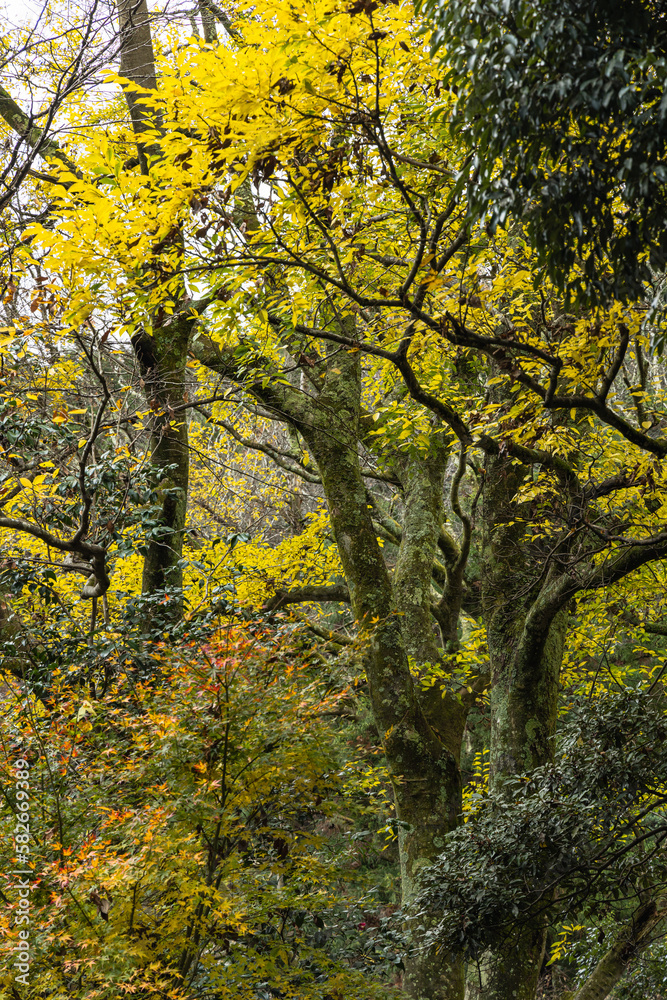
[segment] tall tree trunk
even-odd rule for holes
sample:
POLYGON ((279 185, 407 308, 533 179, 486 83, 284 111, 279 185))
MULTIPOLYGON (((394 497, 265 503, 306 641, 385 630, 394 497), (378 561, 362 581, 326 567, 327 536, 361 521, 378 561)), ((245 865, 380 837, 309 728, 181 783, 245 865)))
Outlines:
MULTIPOLYGON (((466 713, 458 699, 433 688, 423 702, 410 673, 409 649, 417 659, 437 658, 430 617, 424 613, 430 596, 424 578, 430 576, 438 531, 445 456, 435 450, 423 467, 404 468, 407 509, 398 568, 392 583, 373 525, 359 459, 361 371, 358 352, 337 351, 328 359, 322 380, 313 375, 314 398, 271 375, 272 366, 258 358, 252 383, 238 368, 238 360, 202 333, 192 347, 199 361, 222 375, 244 382, 244 388, 268 408, 288 418, 303 436, 320 472, 332 526, 361 639, 366 642, 365 664, 373 714, 392 780, 399 833, 402 899, 408 910, 415 897, 420 871, 435 860, 445 847, 445 837, 461 820, 461 784, 458 760, 466 713)), ((460 958, 437 949, 421 947, 417 939, 406 963, 406 991, 415 1000, 463 1000, 465 966, 460 958)))
MULTIPOLYGON (((366 662, 372 707, 392 778, 398 822, 403 904, 408 908, 414 898, 420 869, 431 863, 444 848, 444 836, 458 824, 461 811, 461 786, 457 755, 448 748, 426 718, 416 692, 410 671, 402 622, 368 508, 358 455, 360 368, 357 354, 338 354, 328 369, 325 385, 308 421, 300 427, 320 470, 332 524, 356 618, 369 641, 366 662)), ((427 950, 415 942, 406 966, 406 991, 416 1000, 461 1000, 463 993, 464 963, 432 948, 427 950)), ((404 540, 403 558, 411 563, 420 558, 430 571, 439 523, 424 510, 424 520, 409 542, 404 540), (423 550, 417 553, 420 533, 423 550)), ((413 580, 412 598, 406 588, 403 604, 412 600, 415 617, 409 629, 416 652, 423 624, 422 642, 432 648, 431 622, 420 623, 420 581, 413 580)))
MULTIPOLYGON (((525 538, 520 506, 514 498, 526 472, 497 457, 488 461, 484 497, 484 524, 483 603, 491 670, 490 714, 491 718, 490 777, 492 786, 502 791, 508 776, 526 774, 551 759, 558 706, 558 686, 567 625, 567 610, 556 610, 543 596, 549 593, 550 578, 547 566, 543 582, 530 576, 543 568, 525 538)), ((468 995, 486 1000, 534 1000, 545 951, 548 924, 545 918, 518 929, 506 942, 501 953, 487 954, 470 979, 468 995)))
MULTIPOLYGON (((144 596, 164 594, 160 606, 149 603, 143 619, 149 629, 156 622, 174 621, 182 615, 182 556, 186 518, 189 465, 187 420, 185 412, 176 410, 183 403, 188 345, 193 323, 192 318, 174 318, 160 319, 161 309, 156 309, 152 331, 141 330, 132 340, 143 378, 147 400, 152 411, 151 422, 150 459, 160 510, 157 524, 151 530, 143 566, 142 591, 144 596)), ((139 141, 145 132, 159 132, 160 117, 142 92, 156 90, 157 84, 149 11, 145 0, 118 0, 120 39, 120 71, 130 82, 124 88, 143 172, 149 173, 151 156, 159 156, 159 146, 139 141)), ((178 300, 171 305, 177 310, 178 300)), ((173 239, 177 243, 180 238, 178 234, 173 239)))

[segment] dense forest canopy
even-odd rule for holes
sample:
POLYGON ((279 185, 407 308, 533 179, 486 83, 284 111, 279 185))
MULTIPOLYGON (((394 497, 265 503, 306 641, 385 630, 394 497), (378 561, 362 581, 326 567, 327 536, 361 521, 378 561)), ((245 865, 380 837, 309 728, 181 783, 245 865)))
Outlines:
MULTIPOLYGON (((483 39, 489 68, 499 43, 484 18, 548 22, 551 4, 414 6, 397 0, 212 3, 188 11, 148 9, 144 0, 120 0, 116 9, 47 6, 32 25, 6 29, 2 42, 2 326, 0 330, 0 645, 2 654, 3 948, 29 957, 2 972, 3 997, 339 998, 441 1000, 636 997, 665 991, 667 725, 665 721, 667 380, 661 353, 661 201, 614 174, 619 145, 640 140, 622 115, 602 127, 589 106, 553 104, 548 124, 527 105, 531 185, 525 182, 503 96, 465 83, 466 51, 483 39), (568 199, 587 168, 602 179, 577 218, 568 199), (29 937, 11 872, 19 862, 30 871, 29 937), (535 201, 535 186, 556 173, 565 186, 535 201), (576 145, 583 119, 601 142, 576 145), (543 238, 564 233, 561 257, 543 238)), ((628 80, 651 72, 637 32, 628 80)), ((512 63, 515 78, 532 94, 531 54, 512 63)), ((590 14, 594 44, 606 57, 608 30, 590 14)), ((545 53, 563 53, 545 27, 545 53)), ((559 72, 545 55, 541 77, 559 72)))

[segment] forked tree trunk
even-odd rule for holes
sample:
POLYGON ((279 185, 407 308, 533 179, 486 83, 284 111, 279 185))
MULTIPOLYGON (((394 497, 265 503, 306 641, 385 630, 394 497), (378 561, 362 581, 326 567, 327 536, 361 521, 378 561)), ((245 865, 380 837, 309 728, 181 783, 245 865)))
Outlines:
MULTIPOLYGON (((461 820, 461 781, 458 761, 466 711, 459 700, 433 688, 424 700, 414 686, 407 650, 417 657, 435 657, 431 618, 424 614, 430 596, 423 577, 430 574, 438 531, 444 462, 435 453, 422 469, 406 469, 405 489, 408 505, 399 560, 392 584, 373 525, 359 459, 361 372, 358 352, 338 351, 329 361, 314 398, 279 379, 267 378, 260 363, 254 383, 237 373, 238 361, 202 334, 192 347, 199 361, 223 376, 243 380, 246 389, 266 407, 285 416, 301 433, 320 472, 332 526, 361 639, 366 645, 365 663, 373 714, 392 780, 399 831, 402 900, 407 909, 414 899, 421 870, 433 862, 445 848, 445 837, 461 820)), ((416 932, 414 946, 406 960, 405 991, 415 1000, 463 1000, 465 962, 435 947, 426 948, 416 932)), ((429 924, 427 913, 421 923, 429 924)))

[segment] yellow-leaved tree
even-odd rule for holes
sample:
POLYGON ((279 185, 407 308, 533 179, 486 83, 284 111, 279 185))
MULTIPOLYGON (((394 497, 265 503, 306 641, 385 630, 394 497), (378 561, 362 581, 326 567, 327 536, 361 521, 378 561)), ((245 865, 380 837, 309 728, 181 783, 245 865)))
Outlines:
MULTIPOLYGON (((616 771, 604 780, 624 797, 613 815, 576 799, 557 831, 541 836, 546 789, 572 791, 570 770, 554 771, 559 705, 577 714, 580 693, 600 694, 599 721, 625 713, 623 725, 598 726, 585 764, 589 778, 619 732, 639 741, 642 714, 608 698, 598 682, 610 648, 609 629, 626 628, 629 647, 643 627, 663 636, 662 597, 667 535, 664 512, 664 383, 641 301, 568 314, 550 284, 535 285, 535 257, 519 225, 492 237, 468 215, 468 193, 477 173, 447 123, 453 100, 428 56, 428 32, 408 2, 236 3, 232 14, 202 0, 204 38, 190 35, 187 24, 152 19, 144 2, 119 4, 120 73, 106 77, 117 89, 92 124, 86 119, 62 148, 16 109, 2 117, 48 165, 18 197, 50 202, 43 218, 29 219, 7 265, 7 287, 32 286, 33 302, 54 304, 40 326, 16 318, 23 352, 55 339, 63 361, 83 364, 99 399, 70 488, 75 517, 71 536, 47 527, 48 506, 28 510, 38 486, 19 484, 1 528, 30 534, 91 570, 87 596, 97 599, 114 587, 107 566, 119 541, 91 528, 97 493, 88 485, 106 429, 130 427, 126 477, 144 475, 145 493, 123 499, 129 511, 122 535, 143 560, 141 629, 174 636, 182 620, 184 573, 189 607, 206 611, 224 592, 271 615, 308 602, 307 626, 333 648, 350 645, 363 666, 372 714, 392 782, 400 849, 402 899, 412 936, 405 954, 405 990, 418 1000, 461 1000, 466 990, 494 1000, 535 997, 551 926, 595 908, 595 890, 581 893, 576 879, 603 864, 619 877, 605 914, 614 926, 614 944, 579 996, 617 981, 667 913, 659 865, 662 778, 616 771), (488 752, 489 795, 464 827, 462 790, 476 743, 488 752), (292 532, 273 512, 265 535, 257 533, 263 497, 289 490, 292 532), (579 826, 602 853, 591 858, 568 824, 579 808, 589 818, 579 826), (498 842, 509 873, 504 883, 491 847, 498 842), (471 893, 451 889, 464 864, 471 893), (501 819, 516 810, 522 839, 501 819), (216 524, 232 520, 223 551, 216 524), (262 481, 248 504, 248 482, 262 481)), ((628 686, 650 681, 645 720, 657 749, 663 737, 650 708, 662 688, 651 673, 657 648, 628 686)), ((568 761, 579 753, 571 723, 563 729, 568 761)))

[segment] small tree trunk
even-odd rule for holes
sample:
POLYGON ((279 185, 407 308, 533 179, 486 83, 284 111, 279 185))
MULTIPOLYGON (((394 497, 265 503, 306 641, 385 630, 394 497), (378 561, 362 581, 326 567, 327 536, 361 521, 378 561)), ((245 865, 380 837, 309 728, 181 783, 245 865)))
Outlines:
MULTIPOLYGON (((146 396, 153 412, 151 431, 151 464, 160 509, 157 524, 152 528, 144 561, 142 591, 143 595, 166 594, 158 617, 168 621, 179 617, 182 611, 182 557, 186 515, 189 468, 188 430, 186 412, 176 410, 184 400, 187 351, 191 325, 189 321, 175 321, 166 329, 157 329, 152 336, 143 332, 132 339, 144 380, 146 396)), ((145 616, 147 626, 155 619, 157 608, 150 605, 145 616)))
POLYGON ((667 915, 667 896, 662 896, 655 900, 651 901, 639 907, 617 937, 616 942, 597 964, 596 968, 579 990, 574 995, 572 1000, 606 1000, 614 987, 625 973, 630 962, 651 942, 653 933, 667 915))
POLYGON ((189 465, 188 433, 185 415, 181 414, 176 424, 170 424, 167 419, 157 421, 151 437, 152 446, 151 463, 158 484, 157 490, 160 513, 157 528, 157 537, 151 538, 145 555, 142 578, 142 594, 147 595, 171 591, 180 612, 182 605, 183 574, 181 565, 186 515, 189 465))

